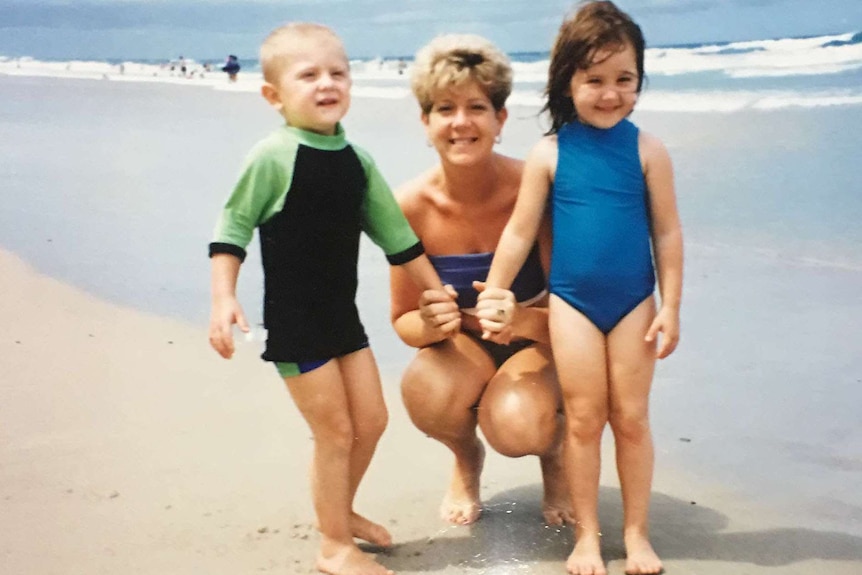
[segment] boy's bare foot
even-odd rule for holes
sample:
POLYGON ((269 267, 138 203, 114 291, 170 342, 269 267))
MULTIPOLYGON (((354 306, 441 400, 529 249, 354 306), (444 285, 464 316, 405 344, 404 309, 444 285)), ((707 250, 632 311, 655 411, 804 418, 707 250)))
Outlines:
POLYGON ((624 536, 624 540, 627 556, 625 569, 625 573, 629 575, 656 575, 663 572, 663 565, 646 536, 640 533, 629 533, 624 536))
POLYGON ((353 537, 366 541, 377 546, 387 548, 392 546, 392 539, 391 535, 386 528, 379 524, 373 522, 363 516, 353 512, 350 517, 350 526, 353 537))
POLYGON ((456 461, 455 467, 448 491, 445 496, 440 509, 441 517, 450 523, 458 525, 467 525, 476 521, 481 514, 480 484, 481 474, 483 468, 485 453, 484 445, 477 440, 478 449, 477 456, 473 461, 464 462, 456 461))
POLYGON ((319 571, 331 575, 394 575, 393 571, 376 562, 371 555, 365 553, 353 545, 344 545, 341 549, 326 558, 322 554, 318 556, 316 567, 319 571))
POLYGON ((562 464, 560 453, 554 455, 543 457, 541 462, 543 477, 544 495, 542 507, 542 513, 546 523, 552 525, 574 525, 574 514, 567 479, 562 464))
POLYGON ((578 538, 573 551, 568 558, 566 564, 567 571, 572 575, 607 575, 607 571, 601 556, 600 543, 600 534, 583 534, 578 538))

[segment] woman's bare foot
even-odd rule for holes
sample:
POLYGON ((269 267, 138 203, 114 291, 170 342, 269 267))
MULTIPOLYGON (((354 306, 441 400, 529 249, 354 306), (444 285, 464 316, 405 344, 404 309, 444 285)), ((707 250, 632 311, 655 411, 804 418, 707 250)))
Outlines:
POLYGON ((480 481, 485 455, 484 445, 477 438, 478 454, 472 461, 463 462, 457 460, 448 491, 445 496, 440 509, 441 517, 450 523, 458 525, 467 525, 476 521, 481 514, 480 481))
POLYGON ((629 575, 656 575, 663 572, 663 566, 661 561, 655 552, 647 536, 639 532, 635 533, 630 532, 624 536, 624 540, 627 556, 625 569, 625 573, 629 575))
POLYGON ((360 539, 377 546, 387 548, 392 546, 392 539, 391 535, 386 528, 379 524, 375 523, 363 516, 353 512, 350 517, 350 526, 353 537, 360 539))
MULTIPOLYGON (((339 545, 340 549, 326 556, 321 552, 317 559, 316 568, 321 572, 331 575, 394 575, 393 571, 376 562, 372 556, 363 552, 354 545, 339 545)), ((332 543, 328 547, 333 548, 332 543)))
POLYGON ((575 545, 574 549, 568 558, 566 564, 567 571, 572 575, 607 575, 607 571, 601 556, 600 534, 595 533, 593 534, 583 534, 579 536, 575 545))
POLYGON ((559 450, 553 455, 541 457, 544 493, 542 508, 542 513, 546 523, 552 525, 574 525, 574 514, 567 479, 562 465, 561 454, 559 450))

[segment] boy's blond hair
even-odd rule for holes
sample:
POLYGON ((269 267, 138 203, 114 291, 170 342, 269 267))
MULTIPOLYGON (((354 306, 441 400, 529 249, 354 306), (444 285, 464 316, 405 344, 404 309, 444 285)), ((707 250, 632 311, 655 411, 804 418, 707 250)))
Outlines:
POLYGON ((433 106, 434 99, 440 91, 452 87, 459 87, 471 81, 475 82, 490 99, 494 108, 498 111, 504 108, 507 99, 511 92, 513 74, 508 57, 491 42, 481 36, 470 34, 448 34, 436 37, 417 52, 413 66, 411 77, 411 88, 424 114, 428 114, 433 106))
POLYGON ((331 29, 321 24, 305 22, 293 22, 279 27, 272 31, 263 42, 259 52, 261 68, 265 81, 270 82, 276 81, 287 59, 299 41, 312 37, 328 37, 334 40, 343 48, 343 43, 336 33, 331 29))

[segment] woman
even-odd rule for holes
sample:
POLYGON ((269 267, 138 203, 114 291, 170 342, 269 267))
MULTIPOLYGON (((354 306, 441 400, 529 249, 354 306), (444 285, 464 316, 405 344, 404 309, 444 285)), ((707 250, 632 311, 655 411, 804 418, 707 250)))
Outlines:
POLYGON ((500 235, 514 208, 524 163, 493 151, 507 117, 505 103, 512 87, 512 71, 507 57, 488 41, 475 35, 449 35, 437 37, 417 54, 411 80, 429 142, 439 154, 439 163, 398 190, 398 201, 444 283, 452 285, 457 294, 429 291, 421 293, 400 269, 391 270, 392 323, 401 340, 419 350, 402 377, 402 397, 411 419, 422 432, 446 445, 456 457, 453 475, 441 508, 441 517, 454 524, 471 524, 481 515, 480 480, 484 457, 484 447, 477 434, 477 424, 488 443, 501 454, 515 458, 530 454, 540 457, 544 487, 543 515, 549 524, 570 522, 571 510, 561 457, 560 442, 562 435, 561 397, 549 346, 546 285, 550 246, 549 229, 545 229, 513 287, 517 305, 508 291, 495 292, 497 320, 512 314, 511 330, 485 341, 475 309, 477 295, 487 272, 500 235))

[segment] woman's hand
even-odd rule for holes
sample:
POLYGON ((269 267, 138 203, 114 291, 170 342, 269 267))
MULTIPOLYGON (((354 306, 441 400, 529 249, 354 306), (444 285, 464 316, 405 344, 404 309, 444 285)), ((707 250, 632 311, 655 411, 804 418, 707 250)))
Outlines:
POLYGON ((484 282, 474 281, 473 286, 479 293, 476 309, 476 315, 483 330, 482 339, 505 345, 510 343, 513 336, 513 325, 518 308, 514 295, 510 290, 498 288, 491 288, 486 290, 484 282))
POLYGON ((461 326, 461 314, 456 300, 457 293, 452 286, 447 284, 443 290, 425 290, 420 296, 418 305, 421 318, 427 329, 440 333, 446 338, 451 337, 460 332, 461 326))

